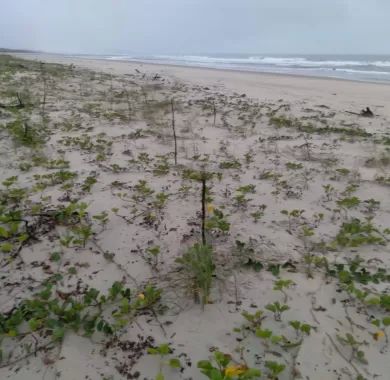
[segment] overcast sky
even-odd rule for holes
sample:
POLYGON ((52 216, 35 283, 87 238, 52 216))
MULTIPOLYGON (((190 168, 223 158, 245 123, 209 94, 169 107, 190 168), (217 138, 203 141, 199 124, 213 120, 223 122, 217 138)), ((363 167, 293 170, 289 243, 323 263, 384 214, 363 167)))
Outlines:
POLYGON ((54 52, 111 54, 120 53, 161 54, 262 53, 390 53, 390 0, 0 0, 0 47, 34 49, 54 52))

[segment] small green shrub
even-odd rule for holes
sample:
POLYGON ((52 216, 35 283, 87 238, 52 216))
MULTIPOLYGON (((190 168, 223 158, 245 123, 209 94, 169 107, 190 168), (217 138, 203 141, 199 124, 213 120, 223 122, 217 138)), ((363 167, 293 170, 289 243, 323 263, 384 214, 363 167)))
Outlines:
POLYGON ((256 207, 258 208, 258 209, 250 214, 250 216, 254 219, 252 220, 256 223, 264 216, 265 212, 264 212, 267 207, 265 204, 263 204, 256 207))
POLYGON ((225 354, 221 352, 215 351, 213 360, 203 360, 198 362, 197 366, 204 375, 211 380, 238 380, 236 379, 244 380, 257 379, 261 377, 261 371, 257 369, 253 368, 248 368, 246 364, 236 364, 232 363, 232 359, 231 355, 225 354))
POLYGON ((342 345, 347 346, 350 348, 351 352, 350 357, 351 361, 355 360, 363 364, 368 364, 368 362, 365 356, 365 352, 360 349, 361 346, 367 344, 364 342, 357 341, 353 335, 349 333, 346 333, 345 336, 339 335, 337 335, 337 339, 342 345))
POLYGON ((386 244, 378 229, 369 221, 364 222, 356 218, 342 224, 341 228, 334 241, 334 245, 335 244, 342 247, 356 247, 367 244, 377 244, 382 245, 386 244))
POLYGON ((290 162, 286 163, 286 168, 292 170, 298 170, 303 168, 303 165, 300 163, 299 163, 290 162))
POLYGON ((278 380, 278 376, 285 370, 286 366, 286 365, 273 361, 267 361, 265 362, 265 366, 269 371, 269 377, 267 377, 271 380, 278 380))
POLYGON ((351 197, 349 198, 345 198, 337 201, 338 206, 349 209, 355 207, 359 206, 360 202, 361 202, 359 198, 355 197, 351 197))
POLYGON ((241 163, 237 160, 233 160, 231 161, 224 161, 219 164, 219 168, 222 169, 237 169, 241 168, 241 163))
POLYGON ((163 359, 172 354, 173 350, 167 342, 156 347, 150 347, 147 351, 149 355, 160 356, 160 362, 159 371, 156 376, 155 380, 165 380, 165 377, 163 373, 163 366, 167 366, 173 369, 178 369, 183 368, 179 359, 175 357, 172 357, 166 360, 163 359))
POLYGON ((16 145, 20 145, 32 148, 37 148, 45 143, 45 139, 44 128, 41 126, 31 125, 19 119, 14 121, 6 124, 5 128, 12 137, 16 145))
POLYGON ((63 340, 67 332, 71 331, 87 337, 91 336, 97 331, 111 336, 116 333, 127 324, 132 321, 140 314, 145 313, 145 309, 152 307, 160 298, 161 291, 149 285, 145 287, 144 292, 137 296, 120 282, 114 282, 106 295, 93 288, 88 288, 83 294, 75 295, 70 295, 64 299, 59 297, 52 284, 48 284, 30 299, 25 299, 8 313, 0 313, 0 343, 5 337, 18 339, 24 336, 35 333, 41 337, 49 338, 54 342, 59 342, 63 340), (105 309, 111 305, 116 305, 115 313, 105 315, 105 309))
POLYGON ((282 304, 278 301, 277 301, 272 304, 267 304, 265 307, 266 309, 270 311, 274 314, 274 318, 276 321, 280 321, 282 313, 290 309, 288 305, 284 304, 282 304))
POLYGON ((212 282, 212 278, 215 270, 215 266, 213 258, 213 252, 211 247, 197 243, 192 247, 181 257, 176 259, 176 262, 180 264, 186 273, 193 279, 195 294, 201 293, 201 300, 203 305, 207 304, 210 292, 212 282))
POLYGON ((207 219, 205 225, 206 230, 210 231, 213 230, 218 230, 225 233, 229 231, 230 229, 230 223, 227 221, 223 212, 215 208, 212 212, 212 216, 208 218, 207 219))
POLYGON ((342 134, 346 136, 353 137, 369 137, 373 135, 360 128, 352 128, 332 127, 328 126, 322 127, 317 127, 310 123, 304 123, 298 119, 286 116, 273 116, 269 119, 269 123, 277 128, 292 128, 304 133, 311 134, 328 134, 332 133, 337 134, 342 134))

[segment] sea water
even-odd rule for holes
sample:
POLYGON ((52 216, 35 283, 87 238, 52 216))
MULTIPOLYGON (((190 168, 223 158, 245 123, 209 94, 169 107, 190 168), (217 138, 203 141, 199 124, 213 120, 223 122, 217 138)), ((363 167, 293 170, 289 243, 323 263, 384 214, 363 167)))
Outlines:
POLYGON ((390 83, 390 55, 304 55, 300 54, 292 55, 250 54, 246 55, 242 54, 236 54, 212 55, 126 55, 104 56, 103 59, 118 60, 139 61, 147 63, 156 63, 208 68, 260 72, 312 76, 329 77, 353 80, 390 83))

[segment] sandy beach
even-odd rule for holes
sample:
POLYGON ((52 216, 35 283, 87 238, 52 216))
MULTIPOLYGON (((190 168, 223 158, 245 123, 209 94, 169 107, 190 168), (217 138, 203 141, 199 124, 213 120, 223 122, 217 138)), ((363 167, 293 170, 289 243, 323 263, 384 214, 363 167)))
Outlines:
POLYGON ((213 365, 215 352, 223 352, 229 362, 221 379, 232 379, 248 367, 262 371, 262 379, 353 380, 389 378, 390 290, 390 85, 342 80, 74 58, 44 54, 1 55, 0 60, 0 270, 0 379, 39 379, 90 380, 151 379, 206 379, 199 362, 207 360, 213 365), (197 269, 185 261, 204 238, 212 264, 197 269), (368 106, 374 115, 360 115, 368 106), (203 285, 208 269, 210 286, 203 285))

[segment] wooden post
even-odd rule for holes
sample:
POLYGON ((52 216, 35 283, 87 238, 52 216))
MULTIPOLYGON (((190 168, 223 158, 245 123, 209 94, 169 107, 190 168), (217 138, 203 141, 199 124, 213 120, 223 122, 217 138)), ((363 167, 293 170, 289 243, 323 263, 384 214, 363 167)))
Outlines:
POLYGON ((128 109, 128 120, 129 124, 131 120, 131 114, 132 110, 131 109, 129 93, 128 93, 127 89, 124 89, 124 90, 126 97, 128 109))
POLYGON ((171 99, 171 104, 172 122, 172 126, 174 142, 174 160, 176 166, 177 164, 177 141, 175 125, 175 121, 174 106, 174 101, 175 100, 171 99))
POLYGON ((41 77, 43 82, 43 89, 42 104, 42 108, 41 113, 43 121, 44 123, 45 116, 45 112, 47 93, 47 79, 45 73, 44 67, 44 63, 42 62, 40 62, 41 77))
POLYGON ((215 126, 216 122, 216 112, 217 112, 216 110, 215 101, 213 101, 213 113, 214 117, 213 122, 213 126, 215 126))
POLYGON ((201 213, 202 221, 201 229, 202 237, 202 244, 205 245, 206 245, 205 223, 206 221, 206 176, 204 172, 201 179, 202 187, 201 205, 202 211, 202 215, 201 213))

